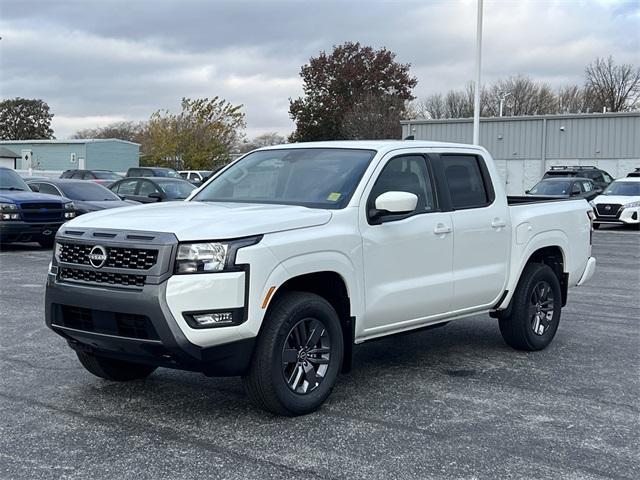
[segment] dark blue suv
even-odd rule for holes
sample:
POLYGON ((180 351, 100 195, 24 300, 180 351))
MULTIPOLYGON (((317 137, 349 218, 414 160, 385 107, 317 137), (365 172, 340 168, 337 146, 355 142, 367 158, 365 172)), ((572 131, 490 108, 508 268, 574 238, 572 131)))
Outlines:
POLYGON ((53 246, 55 235, 59 227, 68 220, 76 216, 74 204, 66 198, 53 195, 32 192, 23 179, 13 170, 6 168, 0 167, 0 245, 13 242, 38 242, 42 247, 49 248, 53 246))

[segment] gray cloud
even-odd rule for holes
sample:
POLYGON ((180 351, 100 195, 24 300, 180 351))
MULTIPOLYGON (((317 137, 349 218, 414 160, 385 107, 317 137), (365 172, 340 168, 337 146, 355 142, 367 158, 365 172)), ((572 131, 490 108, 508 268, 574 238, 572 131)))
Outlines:
MULTIPOLYGON (((311 56, 349 39, 378 47, 385 46, 396 52, 400 62, 410 62, 419 82, 415 92, 419 96, 465 85, 473 76, 475 25, 475 1, 330 2, 308 1, 192 1, 166 0, 144 1, 0 1, 0 96, 40 97, 48 101, 56 115, 54 126, 59 139, 79 128, 91 127, 119 119, 143 119, 159 108, 176 109, 182 96, 219 96, 246 106, 249 136, 268 131, 287 133, 294 127, 288 117, 288 98, 301 95, 300 67, 311 56)), ((584 66, 597 56, 615 55, 616 60, 638 64, 640 9, 637 2, 593 1, 485 1, 483 76, 488 81, 510 75, 523 73, 557 86, 566 82, 581 83, 584 66)))

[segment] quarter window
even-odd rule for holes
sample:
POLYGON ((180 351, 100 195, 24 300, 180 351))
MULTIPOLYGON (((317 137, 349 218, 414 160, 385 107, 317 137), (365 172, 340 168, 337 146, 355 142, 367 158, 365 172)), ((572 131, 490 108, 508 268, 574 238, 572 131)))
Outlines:
POLYGON ((478 157, 471 155, 441 155, 452 204, 454 209, 480 208, 486 206, 491 203, 490 195, 487 190, 478 157))

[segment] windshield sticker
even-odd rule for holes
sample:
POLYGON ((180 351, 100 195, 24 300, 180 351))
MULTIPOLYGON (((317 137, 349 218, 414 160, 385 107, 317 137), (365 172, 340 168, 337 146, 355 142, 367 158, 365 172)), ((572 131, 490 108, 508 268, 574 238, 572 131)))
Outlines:
POLYGON ((327 198, 328 201, 336 202, 340 199, 341 195, 340 193, 334 192, 332 193, 330 193, 327 198))

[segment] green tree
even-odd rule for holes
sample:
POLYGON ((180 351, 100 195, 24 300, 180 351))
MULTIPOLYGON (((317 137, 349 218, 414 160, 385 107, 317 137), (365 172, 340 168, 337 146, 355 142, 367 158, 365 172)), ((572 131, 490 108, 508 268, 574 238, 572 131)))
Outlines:
POLYGON ((182 169, 211 169, 218 165, 228 161, 230 149, 237 143, 242 135, 241 131, 245 126, 245 114, 241 112, 242 105, 235 106, 218 97, 211 98, 193 99, 183 98, 181 104, 182 110, 178 115, 162 109, 152 114, 141 139, 143 154, 143 164, 169 166, 182 169))
POLYGON ((329 55, 323 51, 301 68, 304 96, 290 102, 289 114, 296 123, 296 129, 291 137, 291 141, 306 141, 340 139, 350 138, 345 129, 345 118, 348 114, 353 119, 363 117, 358 110, 364 99, 383 98, 387 104, 393 99, 403 103, 413 99, 412 90, 417 83, 417 79, 409 75, 410 64, 402 64, 395 61, 396 54, 384 48, 378 50, 352 42, 348 42, 335 47, 329 55))
POLYGON ((47 103, 39 99, 26 99, 18 97, 12 99, 8 99, 0 102, 0 139, 6 140, 54 139, 54 133, 50 125, 53 116, 47 103))

